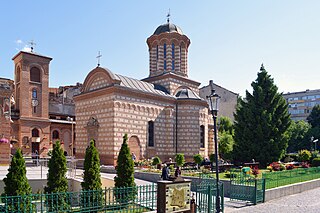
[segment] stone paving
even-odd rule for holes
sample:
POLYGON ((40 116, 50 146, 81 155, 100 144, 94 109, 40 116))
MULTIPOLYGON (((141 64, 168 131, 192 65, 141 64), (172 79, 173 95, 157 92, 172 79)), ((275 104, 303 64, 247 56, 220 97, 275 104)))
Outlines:
POLYGON ((320 213, 320 188, 317 188, 300 193, 292 195, 269 201, 268 202, 256 205, 248 205, 244 202, 231 202, 226 199, 225 206, 225 213, 237 212, 242 213, 320 213))

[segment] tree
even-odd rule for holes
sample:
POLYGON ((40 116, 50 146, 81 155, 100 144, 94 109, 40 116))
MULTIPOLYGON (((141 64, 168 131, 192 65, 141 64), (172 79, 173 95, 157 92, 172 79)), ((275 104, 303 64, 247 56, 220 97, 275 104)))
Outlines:
POLYGON ((245 100, 240 100, 235 115, 235 135, 234 156, 236 156, 237 160, 243 162, 248 162, 252 159, 259 161, 261 166, 264 167, 269 163, 279 160, 285 153, 287 147, 288 139, 287 129, 290 127, 290 118, 286 101, 278 91, 278 89, 270 75, 267 72, 262 65, 256 81, 252 82, 253 92, 251 95, 247 90, 245 100))
POLYGON ((311 125, 306 122, 302 120, 296 122, 292 121, 290 127, 288 128, 288 132, 289 138, 287 152, 297 152, 300 150, 305 149, 309 149, 310 147, 310 139, 308 136, 308 132, 310 131, 311 125))
POLYGON ((84 167, 83 182, 81 183, 82 189, 84 191, 82 195, 82 206, 86 208, 90 207, 90 211, 93 211, 93 208, 97 208, 101 207, 103 195, 101 185, 100 165, 100 161, 99 154, 95 146, 94 141, 95 140, 91 140, 89 145, 86 150, 85 158, 84 163, 84 167))
POLYGON ((221 132, 223 133, 219 133, 219 147, 218 149, 220 157, 224 159, 231 160, 232 158, 232 154, 234 143, 234 139, 232 134, 229 134, 229 132, 221 132))
POLYGON ((152 160, 152 165, 155 166, 162 163, 161 162, 161 161, 159 157, 157 156, 155 156, 152 160))
POLYGON ((199 154, 197 154, 193 156, 194 161, 197 165, 197 168, 199 168, 199 164, 200 166, 203 161, 203 157, 199 154))
MULTIPOLYGON (((46 194, 54 193, 67 192, 68 190, 68 181, 66 177, 67 168, 66 163, 66 157, 65 157, 63 149, 61 148, 60 141, 56 141, 56 143, 53 149, 51 158, 50 159, 48 163, 49 171, 48 169, 47 181, 47 185, 44 189, 44 190, 46 194)), ((55 197, 47 196, 47 201, 51 212, 52 211, 58 211, 61 207, 62 206, 68 206, 68 200, 66 196, 61 195, 57 197, 55 197)))
POLYGON ((6 176, 3 180, 5 185, 4 188, 4 192, 1 196, 22 196, 25 198, 19 199, 19 202, 10 203, 13 202, 9 199, 5 200, 2 200, 6 203, 7 207, 6 205, 7 210, 11 212, 15 212, 19 210, 25 210, 30 211, 32 207, 31 200, 25 195, 30 195, 32 192, 31 188, 28 182, 28 180, 26 176, 26 170, 25 161, 23 157, 22 153, 20 149, 18 149, 12 159, 8 170, 8 174, 6 176))
POLYGON ((312 128, 319 127, 320 125, 320 105, 315 105, 317 106, 314 106, 310 114, 307 118, 308 123, 310 123, 312 127, 312 128))
POLYGON ((300 150, 298 153, 298 160, 302 162, 309 161, 311 157, 311 152, 307 150, 300 150))
POLYGON ((182 166, 184 165, 185 161, 184 154, 182 153, 178 153, 177 155, 176 153, 175 159, 177 166, 181 167, 182 166))
POLYGON ((223 116, 222 115, 219 119, 218 126, 218 131, 219 133, 226 132, 230 134, 230 135, 234 135, 233 134, 234 129, 233 124, 230 118, 223 116))
POLYGON ((115 188, 116 186, 115 193, 116 199, 121 203, 127 203, 135 199, 136 193, 134 178, 134 162, 131 157, 130 150, 127 143, 128 139, 128 135, 126 133, 123 137, 123 141, 118 157, 117 162, 115 181, 115 188), (120 189, 124 187, 127 187, 126 191, 122 191, 124 190, 120 189))

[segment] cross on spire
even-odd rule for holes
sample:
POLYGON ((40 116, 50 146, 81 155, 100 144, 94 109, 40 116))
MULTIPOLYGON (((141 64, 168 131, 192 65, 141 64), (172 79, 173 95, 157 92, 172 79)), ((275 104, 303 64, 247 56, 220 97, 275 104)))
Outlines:
POLYGON ((98 51, 98 55, 96 57, 98 61, 97 67, 101 66, 100 65, 100 59, 102 56, 100 52, 101 51, 98 51))
POLYGON ((28 43, 31 45, 30 49, 31 47, 31 52, 33 52, 34 48, 35 45, 36 47, 36 43, 32 40, 28 43))
POLYGON ((170 21, 170 15, 171 17, 170 12, 170 7, 167 15, 167 23, 171 22, 170 21))

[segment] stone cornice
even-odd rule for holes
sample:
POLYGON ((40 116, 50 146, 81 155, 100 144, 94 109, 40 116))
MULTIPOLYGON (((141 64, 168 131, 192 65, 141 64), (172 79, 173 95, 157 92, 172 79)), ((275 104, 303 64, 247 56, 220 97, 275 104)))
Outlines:
POLYGON ((183 81, 194 85, 198 87, 199 87, 201 83, 198 82, 184 77, 182 76, 177 75, 173 73, 169 72, 170 73, 166 73, 156 76, 148 77, 144 79, 140 79, 143 81, 149 82, 151 83, 158 80, 166 79, 171 78, 183 81))

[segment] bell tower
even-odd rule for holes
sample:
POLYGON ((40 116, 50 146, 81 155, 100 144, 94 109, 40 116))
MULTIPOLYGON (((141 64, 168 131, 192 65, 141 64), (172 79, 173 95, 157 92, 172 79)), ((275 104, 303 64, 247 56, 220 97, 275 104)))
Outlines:
POLYGON ((173 73, 180 76, 188 77, 188 48, 190 44, 190 40, 182 31, 177 25, 171 23, 168 17, 167 23, 159 26, 151 36, 147 39, 147 43, 149 48, 149 70, 150 72, 149 77, 158 76, 167 73, 173 73))
POLYGON ((16 103, 15 108, 20 111, 20 118, 39 118, 48 119, 49 115, 48 108, 49 110, 49 64, 52 58, 45 56, 40 55, 33 52, 27 52, 21 51, 17 54, 13 58, 15 69, 14 73, 15 79, 15 97, 16 103))

